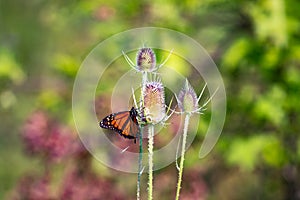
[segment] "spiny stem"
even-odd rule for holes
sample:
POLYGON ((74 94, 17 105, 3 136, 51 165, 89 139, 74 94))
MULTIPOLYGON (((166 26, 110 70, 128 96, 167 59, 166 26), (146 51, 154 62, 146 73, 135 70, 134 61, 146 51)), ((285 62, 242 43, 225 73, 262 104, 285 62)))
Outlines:
POLYGON ((181 186, 183 172, 183 168, 185 152, 186 141, 188 128, 190 116, 190 114, 186 114, 184 126, 183 133, 182 147, 181 152, 181 157, 179 169, 178 180, 177 185, 176 198, 174 199, 179 200, 179 198, 181 186))
POLYGON ((143 153, 143 149, 142 145, 143 143, 142 139, 143 139, 142 135, 143 131, 143 127, 140 127, 139 130, 139 152, 138 167, 138 171, 137 188, 137 200, 141 199, 140 198, 140 187, 142 171, 142 163, 143 153))
POLYGON ((142 75, 142 80, 141 95, 141 102, 140 107, 142 111, 143 115, 142 113, 142 116, 145 117, 144 114, 144 90, 146 86, 147 80, 147 72, 143 72, 142 75))
POLYGON ((143 72, 142 75, 142 89, 141 87, 142 91, 142 98, 143 96, 144 87, 146 86, 147 78, 147 72, 143 72))
POLYGON ((148 175, 148 200, 152 200, 153 186, 153 153, 154 135, 154 125, 149 125, 148 130, 148 164, 149 168, 148 175))
MULTIPOLYGON (((142 173, 142 163, 143 149, 142 144, 143 146, 143 135, 142 137, 143 132, 143 128, 144 127, 140 126, 139 131, 139 151, 138 168, 138 172, 137 189, 137 200, 141 199, 140 198, 140 181, 142 173)), ((146 84, 147 80, 147 72, 144 72, 142 75, 142 80, 141 97, 141 102, 140 107, 142 111, 142 117, 144 117, 144 113, 143 109, 144 105, 144 101, 143 97, 144 97, 143 91, 144 93, 144 88, 146 84)))

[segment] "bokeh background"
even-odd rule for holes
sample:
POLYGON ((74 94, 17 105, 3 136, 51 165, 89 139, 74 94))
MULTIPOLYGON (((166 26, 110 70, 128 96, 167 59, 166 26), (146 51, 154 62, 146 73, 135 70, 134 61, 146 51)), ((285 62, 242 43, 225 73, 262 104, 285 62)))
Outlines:
MULTIPOLYGON (((203 132, 209 124, 209 111, 201 120, 197 136, 191 147, 187 152, 183 180, 181 199, 300 199, 300 127, 299 123, 300 105, 300 2, 296 0, 262 0, 258 1, 224 0, 126 1, 89 1, 83 0, 73 1, 1 0, 0 5, 0 163, 0 199, 135 199, 136 175, 119 172, 105 167, 90 156, 78 141, 72 117, 71 99, 73 83, 80 64, 91 49, 99 42, 116 33, 137 27, 156 26, 168 28, 182 32, 198 41, 209 53, 217 65, 223 77, 227 92, 227 117, 223 132, 215 148, 205 159, 199 160, 198 151, 204 137, 203 132)), ((176 190, 177 172, 174 163, 168 167, 154 173, 154 199, 174 199, 176 190)), ((109 112, 110 98, 102 94, 96 101, 96 107, 106 108, 104 116, 109 112)), ((147 178, 144 174, 142 182, 142 197, 146 197, 146 184, 147 178)), ((110 75, 118 77, 119 70, 111 70, 110 75)), ((191 72, 180 68, 189 77, 191 72)), ((201 88, 195 88, 199 95, 201 88)))

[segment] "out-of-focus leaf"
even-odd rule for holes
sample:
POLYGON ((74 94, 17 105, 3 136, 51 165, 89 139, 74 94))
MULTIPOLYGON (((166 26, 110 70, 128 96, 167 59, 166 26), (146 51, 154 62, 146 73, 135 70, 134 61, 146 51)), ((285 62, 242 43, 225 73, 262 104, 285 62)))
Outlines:
POLYGON ((61 96, 56 92, 52 90, 48 90, 41 92, 41 93, 38 98, 38 104, 43 108, 50 110, 60 110, 60 107, 63 101, 61 96))
POLYGON ((14 105, 17 101, 15 94, 11 91, 9 90, 7 90, 3 92, 0 95, 0 100, 2 108, 7 109, 14 105))
POLYGON ((234 42, 226 52, 224 56, 223 57, 223 63, 228 69, 232 70, 238 67, 238 66, 242 61, 245 57, 249 50, 251 44, 249 40, 246 38, 240 38, 234 42))
POLYGON ((67 76, 71 77, 75 77, 75 76, 80 65, 73 57, 66 55, 59 54, 54 58, 55 60, 55 68, 59 70, 62 73, 67 76))
POLYGON ((283 106, 286 100, 286 94, 284 90, 281 87, 277 86, 273 86, 266 94, 261 96, 258 98, 253 111, 255 115, 258 119, 262 119, 267 120, 277 126, 284 124, 285 120, 285 112, 283 106))
POLYGON ((284 78, 286 82, 292 86, 294 86, 299 87, 300 85, 300 72, 299 68, 298 68, 294 66, 289 66, 291 67, 287 67, 285 70, 284 78))
POLYGON ((243 104, 248 104, 252 102, 255 98, 257 93, 258 93, 257 89, 254 85, 248 84, 244 84, 241 89, 239 93, 238 100, 240 102, 243 104))
POLYGON ((260 40, 265 41, 271 39, 276 46, 286 46, 287 42, 286 17, 284 7, 285 1, 281 0, 263 0, 258 3, 250 3, 245 5, 245 11, 249 13, 254 23, 255 31, 257 35, 260 40))
POLYGON ((263 157, 265 162, 269 165, 273 167, 280 167, 288 160, 286 159, 284 149, 279 139, 274 135, 274 136, 269 138, 268 142, 269 143, 265 145, 263 149, 263 157))
POLYGON ((187 28, 186 26, 186 22, 184 18, 180 16, 179 9, 175 8, 178 6, 174 3, 167 3, 164 1, 156 1, 152 2, 151 11, 152 14, 155 21, 157 21, 159 25, 160 24, 166 23, 173 24, 176 28, 177 29, 183 29, 187 28))
POLYGON ((279 48, 278 48, 272 47, 274 48, 269 48, 265 53, 263 56, 261 63, 261 66, 267 68, 273 68, 277 66, 276 64, 278 63, 279 56, 280 50, 279 52, 279 48))
POLYGON ((22 84, 26 77, 24 72, 23 71, 20 66, 14 58, 13 54, 7 50, 1 49, 0 50, 0 78, 2 77, 6 77, 10 79, 14 84, 22 84))
POLYGON ((261 159, 261 153, 265 146, 269 144, 270 138, 272 138, 272 136, 268 135, 256 135, 246 139, 241 139, 243 138, 236 139, 233 141, 228 150, 226 158, 228 163, 232 165, 238 165, 241 169, 252 171, 261 159))

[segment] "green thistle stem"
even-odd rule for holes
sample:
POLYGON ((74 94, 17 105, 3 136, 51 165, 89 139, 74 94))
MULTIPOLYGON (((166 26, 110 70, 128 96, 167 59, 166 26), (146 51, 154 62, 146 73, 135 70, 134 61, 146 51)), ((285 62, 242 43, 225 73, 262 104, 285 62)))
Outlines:
POLYGON ((146 86, 147 78, 147 72, 143 72, 142 77, 142 89, 141 87, 142 91, 141 94, 142 102, 143 104, 143 100, 144 94, 143 94, 145 86, 146 86))
POLYGON ((137 200, 140 200, 140 187, 142 171, 142 167, 143 153, 143 143, 142 139, 143 139, 142 135, 143 131, 143 127, 140 127, 139 130, 139 153, 138 166, 138 170, 137 187, 137 200))
POLYGON ((181 157, 179 169, 178 180, 177 185, 176 198, 174 199, 179 200, 179 198, 181 186, 183 172, 184 158, 185 154, 186 142, 188 128, 190 117, 190 113, 186 114, 184 126, 183 133, 183 137, 181 151, 181 157))
MULTIPOLYGON (((138 170, 137 187, 137 200, 141 199, 140 198, 140 188, 141 180, 143 160, 143 135, 142 137, 143 132, 143 128, 144 127, 140 126, 139 135, 139 153, 138 166, 138 170)), ((142 75, 142 80, 141 97, 141 103, 140 107, 142 108, 142 111, 144 106, 144 101, 143 97, 144 97, 143 91, 147 81, 147 72, 144 72, 142 75)))
POLYGON ((154 135, 154 125, 149 125, 148 130, 148 163, 149 167, 148 176, 148 200, 152 200, 153 188, 153 153, 154 135))

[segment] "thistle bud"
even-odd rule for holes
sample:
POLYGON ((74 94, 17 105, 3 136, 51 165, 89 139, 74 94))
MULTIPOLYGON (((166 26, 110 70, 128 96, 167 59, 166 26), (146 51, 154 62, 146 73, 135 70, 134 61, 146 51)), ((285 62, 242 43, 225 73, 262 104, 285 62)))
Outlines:
POLYGON ((179 109, 183 112, 191 113, 197 111, 198 107, 198 101, 197 96, 194 90, 188 82, 187 79, 184 88, 179 92, 178 97, 178 105, 179 109))
POLYGON ((156 57, 154 51, 150 48, 142 48, 138 51, 136 59, 137 61, 137 69, 140 71, 152 72, 152 71, 156 70, 156 57))
POLYGON ((158 82, 155 81, 151 82, 146 82, 143 93, 144 103, 144 113, 146 117, 146 121, 153 124, 157 124, 163 120, 166 114, 165 107, 165 103, 164 88, 161 82, 158 82))

